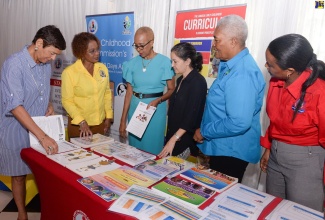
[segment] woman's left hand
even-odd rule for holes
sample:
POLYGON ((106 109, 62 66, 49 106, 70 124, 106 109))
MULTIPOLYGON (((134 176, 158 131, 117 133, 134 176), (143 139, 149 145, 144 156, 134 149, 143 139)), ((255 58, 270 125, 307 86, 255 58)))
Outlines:
POLYGON ((147 109, 151 106, 156 107, 160 104, 160 99, 156 99, 152 101, 148 104, 147 109))
POLYGON ((174 148, 175 147, 175 143, 174 141, 170 139, 164 147, 162 151, 159 153, 158 157, 162 158, 164 157, 171 156, 174 148))

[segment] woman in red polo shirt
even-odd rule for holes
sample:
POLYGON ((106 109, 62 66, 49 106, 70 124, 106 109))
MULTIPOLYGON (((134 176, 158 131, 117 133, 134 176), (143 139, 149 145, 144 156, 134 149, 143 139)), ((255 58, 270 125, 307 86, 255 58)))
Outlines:
POLYGON ((266 62, 265 66, 272 77, 270 83, 267 98, 266 110, 270 120, 270 124, 266 132, 265 136, 261 138, 261 145, 266 148, 260 162, 261 170, 267 173, 266 186, 266 192, 275 196, 290 200, 301 204, 319 211, 323 211, 323 202, 324 198, 323 187, 323 173, 325 152, 325 64, 321 61, 317 60, 312 48, 307 39, 300 35, 296 34, 288 34, 275 39, 269 45, 266 51, 266 62))

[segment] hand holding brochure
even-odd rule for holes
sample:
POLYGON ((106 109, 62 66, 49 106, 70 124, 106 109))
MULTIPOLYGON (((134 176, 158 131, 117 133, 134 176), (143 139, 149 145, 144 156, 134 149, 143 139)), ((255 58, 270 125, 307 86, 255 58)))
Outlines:
POLYGON ((150 106, 147 110, 147 104, 144 103, 140 101, 133 115, 132 116, 131 120, 130 120, 126 129, 129 132, 140 138, 142 138, 143 134, 147 127, 156 109, 156 107, 150 106))
MULTIPOLYGON (((55 140, 58 145, 58 153, 60 153, 73 150, 80 148, 66 141, 65 140, 65 131, 64 126, 63 119, 62 115, 53 115, 51 116, 42 116, 32 117, 32 118, 37 125, 50 137, 55 140)), ((43 147, 39 142, 35 135, 30 132, 29 131, 30 144, 31 148, 43 154, 47 155, 47 153, 43 147)))

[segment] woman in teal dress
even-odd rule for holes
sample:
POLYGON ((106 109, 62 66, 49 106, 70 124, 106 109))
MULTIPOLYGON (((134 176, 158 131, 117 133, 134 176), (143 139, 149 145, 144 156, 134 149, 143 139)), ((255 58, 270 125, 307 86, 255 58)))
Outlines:
POLYGON ((126 125, 127 119, 130 120, 137 106, 140 101, 157 108, 142 138, 139 138, 129 132, 128 136, 129 144, 140 149, 156 155, 161 151, 164 145, 164 137, 166 126, 167 104, 165 101, 169 99, 175 88, 174 73, 171 67, 171 62, 169 58, 153 51, 154 38, 154 34, 151 28, 147 27, 141 27, 136 31, 133 45, 139 54, 139 55, 128 61, 123 64, 123 77, 127 83, 127 90, 124 102, 124 105, 119 128, 120 136, 126 137, 126 125), (167 86, 167 92, 163 93, 166 86, 167 86))

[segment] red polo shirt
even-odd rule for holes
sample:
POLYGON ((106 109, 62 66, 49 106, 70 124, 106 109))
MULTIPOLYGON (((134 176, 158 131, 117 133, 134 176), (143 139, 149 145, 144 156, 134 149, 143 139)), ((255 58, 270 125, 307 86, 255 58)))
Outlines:
POLYGON ((261 137, 261 145, 266 148, 270 149, 272 139, 274 139, 289 144, 305 146, 321 146, 325 147, 325 81, 318 78, 313 85, 307 89, 303 104, 298 112, 294 121, 292 122, 295 106, 298 102, 302 85, 310 75, 311 71, 309 70, 303 72, 292 84, 285 88, 284 81, 273 78, 270 81, 266 105, 266 111, 270 119, 270 124, 264 137, 261 137))

